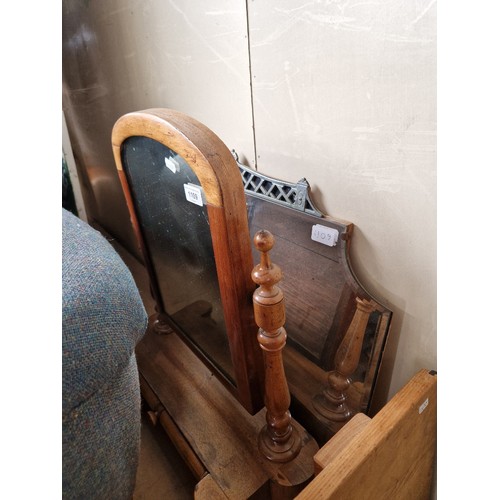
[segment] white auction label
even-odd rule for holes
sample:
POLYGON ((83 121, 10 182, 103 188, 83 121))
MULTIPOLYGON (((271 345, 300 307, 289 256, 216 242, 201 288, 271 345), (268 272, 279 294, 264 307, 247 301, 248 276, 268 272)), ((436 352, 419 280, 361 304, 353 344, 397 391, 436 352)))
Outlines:
POLYGON ((318 224, 312 226, 312 230, 311 237, 312 240, 326 245, 331 247, 335 246, 338 240, 339 232, 338 230, 318 224))
POLYGON ((201 187, 193 184, 184 184, 184 187, 186 199, 190 202, 203 207, 203 191, 201 187))
POLYGON ((429 399, 428 398, 420 405, 419 410, 419 414, 421 414, 427 407, 429 403, 429 399))

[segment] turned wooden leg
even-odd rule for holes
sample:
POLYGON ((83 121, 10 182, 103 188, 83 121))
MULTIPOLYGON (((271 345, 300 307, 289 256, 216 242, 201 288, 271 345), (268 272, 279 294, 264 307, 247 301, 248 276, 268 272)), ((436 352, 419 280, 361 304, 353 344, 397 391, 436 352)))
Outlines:
POLYGON ((256 323, 259 327, 258 340, 264 354, 265 364, 265 403, 267 411, 266 418, 267 424, 261 431, 259 435, 259 449, 266 458, 275 462, 288 462, 299 454, 302 444, 297 429, 293 426, 289 408, 291 400, 282 359, 282 351, 286 343, 286 332, 283 326, 285 322, 285 313, 283 293, 276 285, 281 279, 282 275, 280 268, 271 263, 268 253, 274 245, 274 239, 270 232, 262 230, 254 236, 254 244, 261 253, 261 262, 252 270, 252 279, 259 287, 254 293, 253 298, 256 323))
POLYGON ((328 374, 328 385, 324 390, 322 394, 318 395, 313 398, 313 404, 315 408, 321 415, 329 420, 337 422, 345 422, 353 416, 353 412, 349 407, 347 403, 347 393, 351 383, 350 377, 355 371, 358 366, 365 332, 369 317, 374 308, 369 301, 362 299, 356 298, 357 307, 352 321, 338 349, 334 359, 334 370, 328 374))
POLYGON ((153 325, 154 332, 161 335, 172 333, 172 330, 168 323, 161 317, 161 314, 158 314, 154 320, 153 325))
POLYGON ((153 299, 155 312, 149 319, 152 326, 154 332, 161 335, 168 334, 172 332, 171 328, 165 318, 165 314, 158 298, 158 293, 150 281, 150 294, 153 299))
POLYGON ((166 319, 163 309, 159 306, 159 302, 155 300, 155 309, 156 313, 153 316, 153 331, 158 334, 162 335, 171 333, 172 329, 166 319))

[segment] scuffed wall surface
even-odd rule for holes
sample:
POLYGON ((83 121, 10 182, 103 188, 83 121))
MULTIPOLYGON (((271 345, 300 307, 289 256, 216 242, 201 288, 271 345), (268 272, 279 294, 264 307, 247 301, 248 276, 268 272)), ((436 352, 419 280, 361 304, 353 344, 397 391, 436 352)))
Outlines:
POLYGON ((314 198, 326 213, 352 221, 356 227, 353 243, 353 267, 360 280, 374 295, 386 300, 395 313, 392 336, 382 374, 384 386, 389 387, 392 364, 396 355, 389 396, 393 395, 420 368, 436 369, 436 6, 433 0, 324 1, 318 2, 291 0, 270 3, 263 0, 249 2, 252 78, 254 95, 257 165, 262 172, 294 182, 305 175, 313 188, 314 198))
POLYGON ((63 0, 63 107, 77 163, 82 176, 82 184, 90 218, 95 220, 132 250, 135 245, 111 150, 111 131, 116 120, 125 113, 155 107, 170 107, 187 113, 210 127, 228 146, 247 151, 247 158, 253 162, 253 138, 249 78, 246 4, 223 0, 208 3, 183 0, 111 0, 104 2, 93 0, 63 0))
POLYGON ((254 165, 252 102, 255 116, 257 167, 263 173, 294 182, 305 175, 312 185, 315 202, 328 214, 352 221, 356 227, 353 242, 353 267, 361 282, 395 312, 392 343, 387 353, 382 382, 390 397, 420 368, 436 369, 436 4, 434 0, 309 1, 219 0, 210 2, 131 0, 99 2, 95 0, 64 0, 63 5, 63 105, 90 215, 131 249, 134 245, 110 147, 111 127, 123 113, 154 107, 171 107, 190 114, 211 128, 250 165, 254 165), (250 31, 250 58, 247 35, 247 6, 250 31))

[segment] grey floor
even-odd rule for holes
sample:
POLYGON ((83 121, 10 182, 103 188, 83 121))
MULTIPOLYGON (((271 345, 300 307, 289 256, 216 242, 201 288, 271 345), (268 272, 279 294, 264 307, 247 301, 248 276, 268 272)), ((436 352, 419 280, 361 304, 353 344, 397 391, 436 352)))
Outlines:
POLYGON ((132 500, 177 500, 192 499, 196 482, 192 474, 178 454, 177 451, 160 425, 153 426, 146 413, 143 411, 141 430, 141 448, 134 495, 132 500))

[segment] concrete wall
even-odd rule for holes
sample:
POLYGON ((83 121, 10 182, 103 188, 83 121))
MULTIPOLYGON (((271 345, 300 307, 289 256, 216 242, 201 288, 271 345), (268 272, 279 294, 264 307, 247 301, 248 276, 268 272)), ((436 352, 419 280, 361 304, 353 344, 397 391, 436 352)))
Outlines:
POLYGON ((111 128, 118 117, 127 112, 153 107, 171 107, 190 114, 214 130, 230 148, 235 148, 243 159, 266 174, 294 182, 305 175, 312 187, 314 200, 325 213, 351 221, 356 225, 352 250, 353 267, 361 282, 395 312, 392 337, 382 372, 389 398, 420 368, 436 369, 436 10, 435 0, 310 1, 218 0, 203 2, 144 0, 64 0, 63 5, 63 106, 90 216, 127 245, 134 246, 110 148, 111 128))

